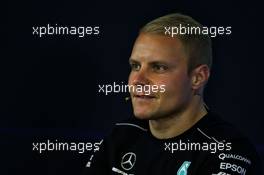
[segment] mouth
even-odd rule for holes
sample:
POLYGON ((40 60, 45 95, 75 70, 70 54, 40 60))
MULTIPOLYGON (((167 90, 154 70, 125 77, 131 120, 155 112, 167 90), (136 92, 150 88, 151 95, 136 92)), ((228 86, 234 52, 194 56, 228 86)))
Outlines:
POLYGON ((136 94, 135 94, 134 93, 133 98, 146 100, 150 99, 154 99, 158 97, 155 96, 150 94, 150 95, 141 94, 143 95, 136 94))

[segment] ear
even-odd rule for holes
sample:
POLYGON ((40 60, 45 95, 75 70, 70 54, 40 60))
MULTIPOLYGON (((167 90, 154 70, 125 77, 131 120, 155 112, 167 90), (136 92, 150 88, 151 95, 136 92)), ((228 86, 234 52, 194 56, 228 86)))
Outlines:
POLYGON ((210 74, 210 70, 208 66, 204 64, 202 65, 201 65, 197 67, 193 70, 191 74, 192 80, 192 89, 194 90, 198 90, 206 84, 209 78, 210 74))

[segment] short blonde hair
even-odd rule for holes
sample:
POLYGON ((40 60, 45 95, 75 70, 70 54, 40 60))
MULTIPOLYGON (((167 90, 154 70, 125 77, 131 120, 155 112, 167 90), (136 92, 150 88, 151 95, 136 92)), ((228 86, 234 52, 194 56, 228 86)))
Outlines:
MULTIPOLYGON (((212 49, 210 36, 205 34, 199 34, 195 33, 197 34, 177 34, 176 37, 181 41, 186 52, 188 56, 188 73, 189 73, 195 68, 200 65, 205 64, 210 68, 212 67, 212 49)), ((199 23, 189 16, 177 13, 173 13, 175 14, 169 14, 165 16, 160 17, 146 24, 140 31, 140 33, 146 33, 162 35, 169 36, 165 34, 165 27, 177 27, 179 28, 180 26, 185 27, 193 27, 198 28, 196 27, 202 28, 203 26, 199 23)))

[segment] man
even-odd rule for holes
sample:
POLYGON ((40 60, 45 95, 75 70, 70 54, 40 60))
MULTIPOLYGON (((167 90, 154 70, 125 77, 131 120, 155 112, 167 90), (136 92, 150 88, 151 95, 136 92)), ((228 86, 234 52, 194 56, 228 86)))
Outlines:
POLYGON ((168 28, 181 26, 202 28, 202 26, 191 17, 179 14, 170 14, 151 21, 142 28, 135 42, 129 62, 131 66, 131 72, 129 78, 129 85, 133 87, 142 87, 149 86, 165 87, 165 91, 152 91, 148 94, 144 91, 140 91, 134 90, 130 92, 135 117, 121 123, 117 123, 110 136, 105 139, 102 143, 99 151, 92 156, 85 171, 86 174, 131 174, 142 175, 146 174, 157 175, 165 174, 178 175, 195 174, 202 175, 217 174, 221 175, 236 174, 261 174, 257 155, 254 149, 245 137, 244 137, 229 124, 223 121, 206 107, 203 100, 203 90, 209 78, 212 61, 211 41, 209 36, 205 34, 178 34, 174 36, 166 34, 168 28))

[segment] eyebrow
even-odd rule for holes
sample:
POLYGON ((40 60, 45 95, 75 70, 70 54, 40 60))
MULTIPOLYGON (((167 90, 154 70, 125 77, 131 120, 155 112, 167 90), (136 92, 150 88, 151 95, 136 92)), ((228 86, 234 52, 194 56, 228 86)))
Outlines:
MULTIPOLYGON (((164 61, 157 61, 159 60, 155 61, 148 62, 148 64, 153 64, 151 65, 156 64, 170 64, 168 62, 164 61)), ((129 63, 140 63, 140 61, 135 60, 137 59, 130 58, 129 61, 129 63)))
POLYGON ((129 63, 134 62, 140 62, 130 57, 129 59, 129 63))

